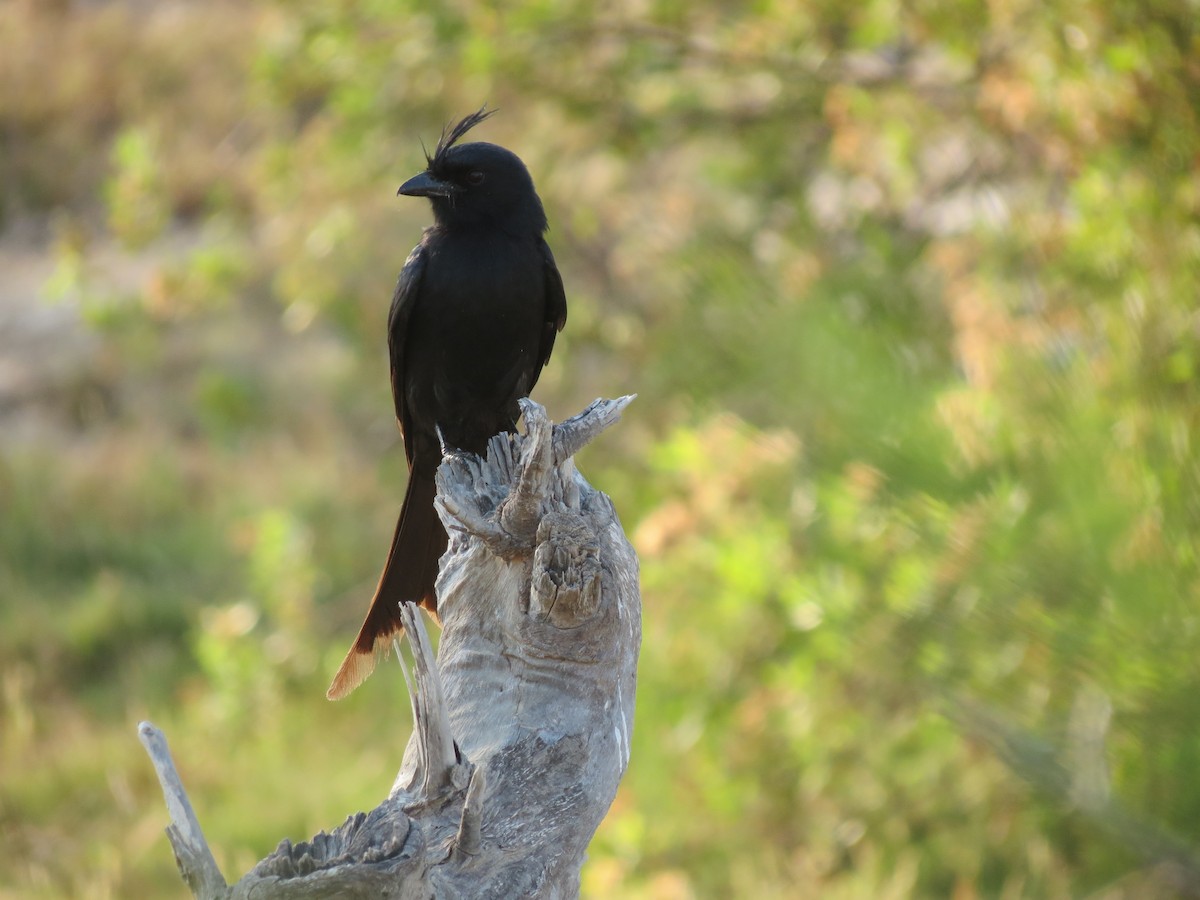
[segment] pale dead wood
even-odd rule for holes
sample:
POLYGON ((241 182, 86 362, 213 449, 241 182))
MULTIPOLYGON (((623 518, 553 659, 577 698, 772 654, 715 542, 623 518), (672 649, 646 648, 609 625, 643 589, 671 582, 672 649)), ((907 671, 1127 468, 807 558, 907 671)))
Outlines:
POLYGON ((451 537, 437 584, 443 630, 436 662, 421 614, 407 609, 404 628, 415 658, 411 692, 415 727, 390 795, 374 810, 353 816, 332 832, 295 845, 287 841, 233 886, 226 887, 188 802, 160 733, 146 722, 139 729, 162 783, 173 825, 167 830, 184 878, 197 898, 345 898, 576 897, 585 849, 608 808, 629 760, 641 615, 637 560, 608 498, 590 486, 574 468, 573 454, 617 420, 633 397, 597 401, 577 416, 554 427, 538 404, 524 401, 526 435, 498 435, 484 460, 468 454, 448 454, 438 473, 438 509, 451 537))
POLYGON ((147 721, 138 725, 139 738, 151 759, 161 786, 172 824, 166 830, 184 879, 197 897, 224 896, 227 886, 208 845, 174 764, 164 734, 147 721))

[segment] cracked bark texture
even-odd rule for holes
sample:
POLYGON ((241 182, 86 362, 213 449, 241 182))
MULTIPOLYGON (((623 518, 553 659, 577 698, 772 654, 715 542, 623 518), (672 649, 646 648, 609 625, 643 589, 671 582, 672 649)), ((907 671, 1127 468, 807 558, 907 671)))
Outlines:
POLYGON ((554 427, 538 404, 523 400, 526 434, 497 436, 484 457, 448 453, 438 473, 438 509, 450 535, 437 586, 443 627, 436 664, 419 611, 406 609, 406 632, 415 657, 412 697, 415 726, 390 795, 373 811, 352 816, 334 831, 297 844, 286 841, 231 888, 215 867, 159 732, 144 722, 140 733, 162 782, 173 823, 168 832, 182 872, 197 898, 389 897, 394 898, 561 898, 577 896, 586 847, 609 807, 629 760, 641 619, 637 558, 607 497, 587 484, 573 464, 573 454, 615 421, 633 397, 597 401, 577 416, 554 427))

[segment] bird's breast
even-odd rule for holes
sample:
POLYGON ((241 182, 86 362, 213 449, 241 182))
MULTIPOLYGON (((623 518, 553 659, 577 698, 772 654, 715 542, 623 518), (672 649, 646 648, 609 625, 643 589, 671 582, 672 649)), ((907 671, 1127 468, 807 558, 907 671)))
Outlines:
POLYGON ((438 423, 452 443, 468 448, 513 425, 517 398, 526 395, 536 377, 537 353, 544 322, 545 293, 543 260, 535 241, 524 242, 493 234, 477 237, 444 238, 430 246, 419 295, 407 328, 405 384, 409 404, 417 418, 438 423))
POLYGON ((465 352, 481 343, 494 351, 503 340, 523 345, 525 337, 536 339, 544 309, 545 293, 542 261, 533 243, 494 239, 447 241, 429 259, 418 309, 423 327, 450 340, 443 341, 450 353, 458 341, 463 343, 465 352))

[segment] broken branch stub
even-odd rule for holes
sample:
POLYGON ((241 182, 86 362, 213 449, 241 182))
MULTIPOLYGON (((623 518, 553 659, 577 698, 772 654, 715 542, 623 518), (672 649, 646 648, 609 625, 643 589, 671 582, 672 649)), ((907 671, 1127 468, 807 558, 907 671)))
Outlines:
POLYGON ((390 795, 373 812, 354 815, 335 830, 298 844, 285 841, 234 886, 227 889, 194 820, 169 756, 146 743, 162 780, 175 826, 169 831, 184 878, 200 898, 366 897, 421 898, 575 897, 586 847, 607 811, 629 760, 641 615, 637 559, 606 496, 592 488, 574 468, 572 455, 616 420, 633 397, 597 401, 578 415, 554 428, 539 405, 523 400, 526 434, 494 437, 485 458, 449 453, 438 472, 438 510, 451 536, 436 588, 443 627, 436 663, 420 613, 409 608, 404 625, 414 656, 414 729, 390 795))
MULTIPOLYGON (((438 473, 439 511, 451 537, 438 580, 438 603, 443 627, 437 663, 453 733, 461 754, 484 780, 479 795, 478 854, 459 854, 433 872, 433 883, 448 896, 511 896, 574 896, 586 847, 611 803, 629 758, 641 617, 637 558, 607 497, 590 486, 557 448, 566 447, 573 453, 615 421, 632 398, 596 402, 580 416, 554 429, 540 406, 524 401, 525 435, 500 435, 491 441, 485 460, 467 454, 448 456, 438 473)), ((402 795, 417 757, 411 744, 395 788, 402 795)))

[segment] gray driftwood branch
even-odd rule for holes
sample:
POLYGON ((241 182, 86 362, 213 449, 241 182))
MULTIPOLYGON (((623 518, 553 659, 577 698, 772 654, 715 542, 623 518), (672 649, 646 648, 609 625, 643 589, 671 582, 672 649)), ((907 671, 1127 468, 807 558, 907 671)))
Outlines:
POLYGON ((567 422, 552 426, 542 407, 524 400, 525 434, 494 437, 485 458, 449 453, 438 472, 438 511, 451 537, 437 583, 443 631, 436 661, 421 616, 411 608, 404 615, 415 662, 410 687, 415 726, 390 795, 372 811, 355 815, 333 830, 296 845, 287 840, 232 886, 227 885, 212 856, 167 750, 164 735, 147 722, 138 729, 161 781, 172 822, 167 831, 184 879, 200 900, 272 900, 276 898, 556 898, 577 896, 585 849, 610 805, 629 760, 641 618, 637 560, 608 498, 590 486, 574 468, 573 454, 619 418, 632 397, 597 402, 567 422))

